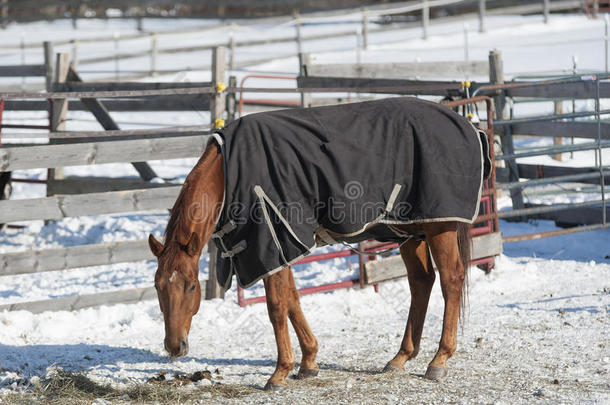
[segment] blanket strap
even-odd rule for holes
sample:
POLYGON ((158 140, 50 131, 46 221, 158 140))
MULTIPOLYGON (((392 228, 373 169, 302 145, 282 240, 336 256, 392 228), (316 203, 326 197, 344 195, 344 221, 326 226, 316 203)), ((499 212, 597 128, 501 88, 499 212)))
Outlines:
POLYGON ((254 191, 258 197, 261 204, 264 217, 271 234, 274 242, 279 251, 283 261, 288 266, 288 262, 285 257, 283 250, 276 233, 267 208, 267 204, 271 208, 294 239, 297 241, 309 252, 310 248, 303 243, 297 236, 288 222, 283 216, 279 210, 266 194, 260 186, 261 185, 254 185, 254 191))
POLYGON ((391 193, 386 206, 385 212, 388 213, 392 211, 395 202, 402 187, 402 185, 396 183, 391 193))
POLYGON ((216 232, 212 234, 212 238, 221 238, 228 233, 232 231, 236 228, 236 225, 233 220, 229 220, 221 229, 216 232))
POLYGON ((316 229, 315 234, 318 235, 323 242, 330 246, 335 244, 338 243, 335 239, 331 237, 327 230, 321 226, 316 229))
POLYGON ((233 249, 222 252, 221 253, 221 257, 224 258, 231 258, 240 252, 246 249, 247 247, 247 243, 244 239, 237 244, 233 249))

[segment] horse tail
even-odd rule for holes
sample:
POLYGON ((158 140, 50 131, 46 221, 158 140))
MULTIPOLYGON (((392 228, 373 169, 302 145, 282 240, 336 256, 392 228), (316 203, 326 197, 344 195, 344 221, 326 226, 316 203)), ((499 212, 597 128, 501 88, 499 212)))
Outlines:
POLYGON ((472 225, 467 223, 458 222, 457 231, 457 236, 460 259, 464 273, 464 278, 462 287, 460 307, 460 322, 463 326, 465 318, 465 313, 468 302, 468 270, 470 265, 472 244, 471 229, 472 225))

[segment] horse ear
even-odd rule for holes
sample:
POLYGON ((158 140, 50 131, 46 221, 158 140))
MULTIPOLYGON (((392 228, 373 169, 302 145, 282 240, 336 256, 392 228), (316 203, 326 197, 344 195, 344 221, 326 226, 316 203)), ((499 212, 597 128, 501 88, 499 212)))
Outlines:
POLYGON ((189 256, 195 256, 200 253, 199 252, 199 247, 200 243, 198 235, 194 232, 190 236, 189 240, 185 246, 185 250, 189 256))
POLYGON ((156 257, 160 257, 161 254, 163 249, 163 244, 161 243, 157 240, 155 238, 152 234, 149 234, 148 243, 149 243, 149 247, 151 251, 156 257))

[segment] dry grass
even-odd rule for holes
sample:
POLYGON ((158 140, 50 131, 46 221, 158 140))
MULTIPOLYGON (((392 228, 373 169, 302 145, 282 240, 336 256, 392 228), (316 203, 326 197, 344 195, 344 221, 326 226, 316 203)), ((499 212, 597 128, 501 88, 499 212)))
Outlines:
POLYGON ((102 399, 112 403, 150 403, 173 404, 186 404, 196 402, 202 399, 218 397, 229 398, 239 398, 257 392, 255 388, 247 386, 215 383, 209 386, 186 387, 178 387, 174 384, 163 384, 137 383, 124 388, 114 388, 110 384, 104 385, 96 382, 82 374, 59 370, 50 377, 32 388, 22 393, 11 393, 0 398, 3 404, 28 405, 32 404, 51 405, 79 405, 90 404, 97 399, 102 399))

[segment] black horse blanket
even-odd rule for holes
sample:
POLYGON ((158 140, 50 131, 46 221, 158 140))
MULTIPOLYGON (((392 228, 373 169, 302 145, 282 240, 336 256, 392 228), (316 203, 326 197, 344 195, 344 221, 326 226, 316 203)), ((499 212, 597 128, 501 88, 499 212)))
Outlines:
POLYGON ((286 110, 248 115, 218 131, 214 138, 221 144, 225 168, 225 201, 214 237, 223 261, 218 270, 219 283, 229 287, 233 273, 241 286, 246 287, 309 254, 316 244, 316 237, 330 243, 337 239, 352 242, 372 237, 385 240, 405 240, 405 234, 394 233, 392 225, 440 221, 458 221, 470 223, 477 217, 484 171, 487 146, 469 121, 442 105, 414 98, 404 97, 335 106, 286 110), (372 228, 379 229, 378 234, 369 232, 372 228), (336 239, 329 238, 330 230, 336 239))

